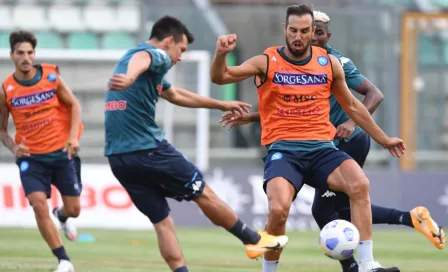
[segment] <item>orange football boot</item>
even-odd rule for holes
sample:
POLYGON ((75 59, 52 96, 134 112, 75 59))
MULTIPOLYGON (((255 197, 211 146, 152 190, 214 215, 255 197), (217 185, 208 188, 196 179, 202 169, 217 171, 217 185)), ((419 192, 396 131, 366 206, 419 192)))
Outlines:
POLYGON ((284 235, 278 236, 269 235, 266 231, 262 231, 257 232, 259 233, 261 237, 260 241, 256 244, 251 244, 245 245, 246 249, 246 252, 247 256, 251 259, 255 259, 259 257, 265 253, 266 252, 278 250, 284 247, 288 242, 288 237, 284 235))
POLYGON ((446 245, 446 238, 443 230, 432 218, 427 208, 420 206, 413 209, 410 213, 412 221, 414 228, 420 232, 424 235, 439 249, 444 249, 446 245))

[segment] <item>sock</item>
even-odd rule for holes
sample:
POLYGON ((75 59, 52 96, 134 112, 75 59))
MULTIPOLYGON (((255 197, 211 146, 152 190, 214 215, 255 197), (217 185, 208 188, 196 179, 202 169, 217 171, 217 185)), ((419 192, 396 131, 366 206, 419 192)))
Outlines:
POLYGON ((189 272, 188 268, 186 267, 188 266, 183 266, 179 268, 178 268, 172 272, 189 272))
POLYGON ((69 218, 63 215, 62 214, 62 206, 61 208, 57 208, 56 210, 56 214, 58 218, 59 221, 63 223, 65 223, 67 220, 69 218))
POLYGON ((394 209, 382 207, 374 205, 371 206, 372 212, 373 224, 380 224, 401 225, 405 225, 411 227, 413 227, 412 220, 409 212, 406 212, 394 209))
POLYGON ((340 261, 340 263, 343 269, 343 272, 351 272, 358 271, 358 265, 356 261, 353 256, 345 260, 340 261))
POLYGON ((260 240, 261 238, 259 234, 250 228, 244 223, 239 219, 238 219, 234 226, 231 229, 227 230, 243 242, 243 244, 257 244, 260 240))
POLYGON ((52 250, 52 252, 58 259, 60 263, 61 260, 65 260, 70 261, 70 260, 66 252, 64 247, 62 246, 58 248, 52 250))
POLYGON ((263 272, 277 272, 277 271, 279 264, 279 260, 270 261, 263 258, 263 272))
POLYGON ((373 241, 371 240, 367 240, 363 241, 360 241, 360 243, 358 249, 358 254, 359 262, 365 262, 372 261, 374 260, 373 255, 373 241))

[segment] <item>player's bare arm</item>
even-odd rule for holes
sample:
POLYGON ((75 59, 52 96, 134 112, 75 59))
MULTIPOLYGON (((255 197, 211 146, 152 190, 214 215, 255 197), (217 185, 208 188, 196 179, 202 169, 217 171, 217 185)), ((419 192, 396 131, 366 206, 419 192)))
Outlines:
POLYGON ((211 81, 216 84, 222 85, 223 84, 235 83, 254 76, 259 76, 263 81, 264 79, 267 67, 267 56, 261 55, 254 56, 238 66, 228 67, 226 63, 226 55, 234 49, 236 45, 237 36, 234 34, 229 35, 223 35, 218 38, 215 55, 211 67, 211 81))
POLYGON ((116 90, 120 91, 125 89, 131 86, 135 81, 139 75, 140 75, 150 67, 151 61, 151 55, 145 51, 141 51, 134 54, 131 58, 128 63, 127 72, 126 74, 116 74, 110 79, 109 88, 112 90, 116 90))
POLYGON ((184 107, 193 108, 198 108, 217 109, 223 111, 231 111, 235 113, 241 114, 249 112, 251 105, 243 102, 237 101, 222 101, 202 96, 184 89, 171 87, 162 92, 161 97, 173 104, 184 107))
POLYGON ((9 111, 6 104, 6 95, 4 90, 2 86, 0 88, 0 139, 4 146, 10 150, 12 154, 15 154, 16 146, 15 142, 12 138, 8 133, 8 129, 9 111))
POLYGON ((69 159, 71 159, 72 154, 76 153, 79 148, 79 144, 78 140, 79 130, 81 122, 81 108, 80 104, 77 99, 73 94, 71 90, 63 80, 60 76, 59 78, 59 84, 56 93, 60 101, 68 107, 71 111, 71 116, 70 133, 66 148, 68 152, 69 159))
POLYGON ((336 57, 330 55, 333 71, 333 77, 332 88, 333 94, 343 109, 349 116, 352 119, 370 136, 379 144, 390 151, 391 154, 395 157, 399 157, 404 153, 405 147, 403 141, 397 138, 389 138, 375 122, 366 107, 357 99, 353 95, 350 91, 345 81, 345 77, 343 69, 336 57))

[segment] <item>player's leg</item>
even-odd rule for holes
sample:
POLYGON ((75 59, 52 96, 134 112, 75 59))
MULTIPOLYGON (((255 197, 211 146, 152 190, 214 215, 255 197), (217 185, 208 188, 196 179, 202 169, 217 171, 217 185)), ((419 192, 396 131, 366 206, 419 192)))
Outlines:
MULTIPOLYGON (((414 228, 427 237, 437 248, 442 249, 445 247, 446 243, 445 235, 442 229, 432 218, 427 208, 423 207, 417 207, 410 211, 403 211, 392 208, 372 205, 372 220, 373 224, 379 224, 402 225, 414 228)), ((362 131, 348 142, 341 141, 338 147, 341 151, 343 151, 353 158, 361 167, 363 167, 370 149, 370 138, 366 133, 362 131)), ((346 199, 344 196, 340 197, 338 192, 338 197, 340 200, 338 203, 340 212, 345 214, 350 213, 348 197, 346 199)))
POLYGON ((166 262, 172 271, 179 272, 188 272, 188 268, 186 267, 183 255, 175 233, 174 223, 170 215, 170 208, 164 196, 165 192, 161 188, 154 185, 149 182, 148 177, 158 179, 163 177, 154 175, 148 176, 142 169, 141 159, 139 155, 133 155, 129 154, 127 155, 109 157, 109 161, 113 174, 126 190, 137 209, 149 218, 154 227, 158 240, 160 254, 166 262))
POLYGON ((314 180, 318 181, 322 181, 326 179, 329 189, 333 191, 344 192, 348 195, 350 201, 351 215, 351 221, 358 229, 360 233, 360 244, 358 248, 359 268, 360 272, 400 271, 398 268, 382 268, 380 264, 375 261, 373 255, 372 226, 372 220, 370 199, 369 190, 369 181, 359 165, 344 152, 334 150, 332 151, 328 150, 324 160, 320 160, 316 166, 321 170, 314 174, 314 180))
POLYGON ((39 231, 54 255, 57 257, 59 265, 57 272, 70 272, 74 271, 73 265, 72 265, 63 245, 57 229, 50 216, 47 200, 51 195, 51 169, 47 168, 44 164, 35 161, 23 159, 18 159, 17 163, 20 169, 20 176, 24 192, 34 212, 36 221, 39 231))
POLYGON ((62 196, 63 203, 63 207, 55 207, 53 210, 53 214, 57 217, 63 231, 68 240, 76 241, 77 233, 76 228, 70 218, 75 218, 79 216, 81 210, 80 205, 80 195, 82 190, 82 186, 80 180, 80 160, 77 156, 70 160, 59 160, 52 163, 53 167, 52 183, 57 187, 62 196))
MULTIPOLYGON (((267 224, 265 229, 269 234, 276 235, 285 235, 286 231, 286 223, 292 202, 303 185, 303 176, 297 171, 293 165, 293 158, 289 152, 283 152, 269 151, 265 158, 264 179, 265 181, 264 188, 268 198, 268 205, 269 211, 267 224)), ((263 268, 263 272, 276 272, 279 265, 279 261, 282 250, 277 251, 264 253, 263 268)))
POLYGON ((205 215, 216 225, 222 227, 238 238, 246 247, 246 252, 249 258, 256 258, 262 255, 265 251, 276 250, 284 246, 287 242, 287 236, 277 237, 271 236, 264 232, 258 233, 251 228, 239 219, 235 212, 222 200, 214 193, 212 189, 205 185, 202 174, 199 169, 190 162, 184 156, 168 143, 164 141, 156 148, 151 156, 147 156, 145 164, 152 168, 159 173, 163 173, 165 178, 153 181, 158 185, 163 186, 167 191, 172 192, 171 197, 179 201, 183 200, 196 202, 205 215))

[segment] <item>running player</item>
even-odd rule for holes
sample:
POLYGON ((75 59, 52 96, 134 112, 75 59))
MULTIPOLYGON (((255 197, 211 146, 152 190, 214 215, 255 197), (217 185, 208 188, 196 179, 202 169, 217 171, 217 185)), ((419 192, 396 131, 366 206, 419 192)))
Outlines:
MULTIPOLYGON (((329 16, 322 12, 314 11, 314 16, 316 29, 312 44, 326 49, 328 54, 336 56, 343 67, 348 87, 365 96, 363 103, 372 115, 384 97, 379 89, 360 73, 352 61, 330 46, 328 42, 331 36, 329 29, 329 16)), ((446 241, 444 232, 432 219, 427 209, 423 207, 417 207, 410 211, 404 211, 372 205, 372 216, 373 224, 386 224, 403 225, 415 228, 425 235, 437 248, 441 249, 445 247, 446 241)), ((364 164, 370 149, 370 137, 352 121, 343 110, 333 95, 330 98, 331 109, 330 114, 330 120, 337 129, 334 142, 338 149, 347 153, 363 168, 364 164)), ((321 229, 329 222, 339 218, 350 221, 350 206, 348 196, 344 193, 318 190, 317 188, 312 210, 313 216, 321 229)), ((220 121, 224 127, 228 125, 230 130, 233 126, 260 121, 260 113, 245 114, 244 116, 226 113, 220 121)), ((344 271, 358 271, 357 263, 353 257, 341 262, 344 271)), ((264 266, 269 266, 273 269, 264 269, 269 272, 276 271, 277 263, 271 264, 264 262, 264 266)))
MULTIPOLYGON (((312 9, 305 5, 288 7, 284 28, 286 36, 286 47, 270 47, 261 55, 255 56, 237 67, 227 67, 225 61, 226 54, 234 49, 236 42, 236 35, 226 35, 219 37, 215 57, 212 65, 211 76, 213 82, 219 84, 234 83, 255 76, 257 85, 262 128, 262 144, 267 146, 268 152, 265 161, 264 187, 269 201, 269 212, 266 230, 272 234, 283 234, 291 203, 305 182, 311 186, 318 189, 345 192, 349 197, 352 209, 351 220, 360 231, 361 240, 358 250, 360 272, 388 271, 399 271, 398 267, 386 269, 373 259, 372 224, 369 191, 369 182, 359 165, 345 153, 338 150, 332 141, 337 131, 329 121, 331 91, 347 113, 357 123, 375 140, 395 157, 401 157, 405 148, 402 140, 388 137, 375 123, 367 110, 351 93, 346 84, 343 70, 337 59, 329 54, 322 48, 311 46, 311 42, 315 29, 312 9)), ((280 252, 270 252, 265 254, 265 261, 275 264, 279 260, 280 252)))
POLYGON ((163 138, 163 132, 155 123, 155 107, 159 96, 176 105, 192 108, 204 108, 243 112, 248 110, 251 105, 240 102, 224 102, 200 96, 187 90, 171 86, 163 77, 171 67, 181 60, 182 54, 193 41, 193 36, 181 22, 173 17, 165 16, 157 21, 153 26, 149 40, 126 52, 116 66, 106 94, 105 118, 106 138, 105 155, 108 159, 112 172, 129 194, 136 207, 151 220, 157 234, 161 254, 173 272, 188 272, 179 244, 177 241, 173 223, 166 197, 173 198, 179 201, 183 200, 196 202, 207 217, 215 224, 224 228, 241 240, 246 247, 246 252, 249 258, 257 258, 267 251, 281 249, 287 242, 287 236, 274 237, 264 232, 256 232, 243 223, 231 209, 221 200, 216 195, 204 181, 200 170, 189 161, 163 138))
POLYGON ((76 240, 76 229, 70 222, 69 217, 78 217, 80 213, 80 201, 79 197, 81 192, 80 171, 80 162, 77 152, 79 148, 79 138, 82 132, 81 114, 80 105, 75 97, 59 75, 58 66, 50 64, 34 64, 35 52, 37 41, 34 35, 27 31, 15 31, 9 35, 11 54, 15 67, 15 72, 8 77, 3 83, 0 92, 0 136, 2 143, 17 157, 16 162, 20 170, 21 182, 26 196, 34 211, 37 225, 42 236, 60 263, 55 272, 73 272, 74 268, 64 248, 56 227, 50 216, 47 200, 51 195, 51 185, 55 185, 62 195, 63 207, 54 209, 54 213, 58 218, 66 236, 70 240, 76 240), (7 133, 9 113, 11 113, 16 128, 15 141, 7 133))

